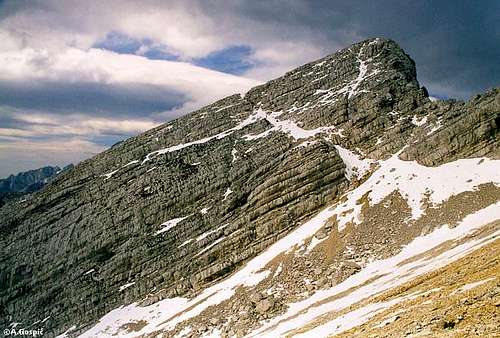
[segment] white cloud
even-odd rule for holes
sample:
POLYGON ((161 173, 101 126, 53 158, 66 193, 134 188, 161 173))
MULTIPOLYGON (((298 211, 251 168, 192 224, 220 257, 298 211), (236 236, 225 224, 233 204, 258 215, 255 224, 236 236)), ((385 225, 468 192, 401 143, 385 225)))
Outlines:
MULTIPOLYGON (((325 34, 303 27, 298 31, 282 20, 271 20, 257 16, 244 15, 246 10, 251 10, 247 4, 235 1, 230 3, 209 5, 205 2, 193 0, 171 0, 167 2, 154 0, 134 1, 100 1, 92 0, 84 1, 68 0, 63 2, 54 0, 44 0, 39 7, 26 8, 0 22, 0 29, 16 35, 16 40, 24 40, 24 46, 37 49, 62 50, 70 46, 78 49, 87 50, 97 41, 104 39, 109 32, 119 32, 139 40, 147 38, 158 44, 166 45, 170 52, 187 61, 200 57, 232 45, 248 45, 255 51, 256 61, 266 61, 265 68, 269 70, 271 64, 281 70, 290 65, 296 66, 305 60, 309 61, 332 50, 331 41, 327 44, 325 34), (260 58, 274 52, 282 57, 272 60, 260 58), (287 44, 297 46, 288 49, 287 44), (282 49, 285 45, 286 53, 282 49)), ((305 3, 295 2, 286 3, 288 10, 305 15, 310 11, 305 3)), ((273 3, 259 5, 254 7, 268 7, 265 12, 274 13, 276 9, 273 3)), ((0 46, 0 50, 5 50, 9 46, 0 46)), ((273 75, 279 73, 272 71, 273 75)))
POLYGON ((298 66, 322 57, 325 55, 325 51, 311 44, 306 44, 305 42, 299 43, 289 41, 287 42, 280 42, 270 46, 266 46, 256 50, 252 56, 255 63, 259 65, 258 67, 252 68, 243 75, 250 78, 259 79, 263 81, 273 78, 281 76, 288 71, 298 66))
POLYGON ((160 60, 151 60, 141 56, 120 54, 100 49, 90 49, 86 51, 74 48, 69 48, 59 53, 55 53, 47 50, 38 50, 28 48, 18 51, 0 52, 0 79, 7 80, 41 80, 83 82, 94 82, 112 84, 142 83, 163 86, 185 94, 200 106, 233 93, 243 92, 260 83, 255 80, 223 73, 203 68, 184 62, 160 60))
POLYGON ((180 53, 186 58, 199 57, 225 46, 227 34, 214 34, 220 26, 220 22, 215 18, 205 15, 195 1, 125 1, 98 1, 94 0, 84 1, 64 1, 47 0, 38 2, 38 7, 35 2, 15 14, 4 19, 1 25, 4 29, 17 35, 22 34, 25 43, 34 48, 45 48, 49 47, 55 49, 71 46, 81 49, 88 49, 96 41, 103 38, 109 31, 119 31, 137 39, 148 38, 167 45, 180 53))

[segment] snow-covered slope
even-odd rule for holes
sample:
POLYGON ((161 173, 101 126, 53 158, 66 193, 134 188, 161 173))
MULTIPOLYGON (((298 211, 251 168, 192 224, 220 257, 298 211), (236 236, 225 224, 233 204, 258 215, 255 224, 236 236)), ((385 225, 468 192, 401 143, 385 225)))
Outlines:
MULTIPOLYGON (((224 307, 227 300, 240 297, 237 292, 242 288, 251 294, 264 280, 271 284, 276 273, 276 267, 298 255, 305 256, 304 249, 307 245, 309 251, 329 237, 311 242, 310 238, 326 225, 328 220, 335 219, 339 232, 356 231, 356 226, 362 222, 363 210, 384 203, 390 195, 396 193, 401 196, 410 209, 408 216, 404 221, 410 227, 430 209, 450 208, 442 204, 454 196, 469 193, 480 196, 480 185, 492 183, 498 197, 500 182, 500 161, 486 158, 465 159, 452 162, 436 167, 426 167, 412 161, 403 161, 398 158, 398 153, 384 161, 360 160, 346 149, 341 149, 341 155, 348 167, 373 168, 367 179, 358 186, 263 252, 230 277, 206 289, 192 299, 180 298, 166 299, 152 305, 143 307, 136 303, 116 309, 103 317, 97 325, 82 335, 82 337, 109 336, 137 337, 158 332, 168 332, 167 337, 175 333, 179 338, 199 329, 185 323, 205 312, 212 313, 221 311, 213 306, 224 307), (142 323, 136 330, 129 329, 135 323, 142 323)), ((484 226, 500 218, 500 201, 479 209, 459 220, 458 224, 436 224, 431 232, 416 237, 401 248, 399 253, 385 259, 371 258, 360 271, 333 287, 321 289, 299 301, 283 304, 286 310, 269 320, 263 320, 245 335, 252 337, 279 337, 302 328, 333 311, 342 311, 361 301, 403 284, 423 274, 439 268, 496 239, 500 233, 499 227, 486 235, 465 240, 484 226)), ((300 337, 326 337, 343 331, 362 323, 386 308, 406 299, 402 298, 383 303, 369 304, 296 335, 300 337)), ((227 320, 226 325, 212 325, 202 327, 204 336, 218 337, 231 322, 227 320)), ((304 290, 293 290, 299 294, 304 290)), ((233 316, 238 318, 238 311, 233 316)))

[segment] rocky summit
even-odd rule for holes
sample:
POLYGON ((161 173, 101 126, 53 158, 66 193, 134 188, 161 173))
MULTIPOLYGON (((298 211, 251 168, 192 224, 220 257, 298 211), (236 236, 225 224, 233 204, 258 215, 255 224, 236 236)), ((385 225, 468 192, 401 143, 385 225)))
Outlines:
POLYGON ((500 88, 477 96, 467 102, 431 99, 417 80, 415 62, 393 41, 379 38, 364 41, 291 71, 242 95, 236 94, 125 141, 55 177, 45 188, 19 200, 12 200, 0 208, 0 328, 44 328, 44 336, 97 337, 277 337, 281 336, 320 337, 337 335, 370 336, 382 331, 393 336, 446 336, 455 332, 496 336, 500 296, 498 275, 499 255, 466 256, 486 245, 498 251, 500 228, 500 88), (465 290, 477 290, 472 283, 479 283, 484 294, 467 297, 461 304, 465 309, 479 298, 486 320, 476 311, 472 320, 466 311, 448 319, 450 312, 436 310, 434 319, 422 308, 445 306, 433 302, 454 292, 458 301, 465 290), (460 275, 447 270, 449 264, 459 265, 475 256, 486 269, 460 275), (407 316, 412 305, 419 316, 407 316))

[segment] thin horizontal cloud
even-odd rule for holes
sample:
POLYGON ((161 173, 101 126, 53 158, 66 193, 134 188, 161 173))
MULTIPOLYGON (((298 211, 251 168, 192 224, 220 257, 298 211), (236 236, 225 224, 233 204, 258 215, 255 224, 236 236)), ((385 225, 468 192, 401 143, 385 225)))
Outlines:
POLYGON ((90 115, 111 116, 124 116, 147 117, 152 113, 181 107, 187 100, 184 95, 159 85, 125 83, 127 84, 113 84, 89 82, 43 81, 0 81, 0 105, 21 109, 35 109, 49 111, 55 113, 68 114, 74 112, 88 113, 90 115))
POLYGON ((48 137, 57 135, 76 136, 86 136, 103 134, 104 135, 118 135, 131 136, 155 127, 159 124, 148 120, 131 120, 117 119, 95 118, 89 118, 84 115, 71 115, 62 117, 47 115, 25 115, 17 117, 18 126, 11 126, 11 128, 0 128, 0 135, 9 136, 23 136, 27 137, 44 136, 48 137))
POLYGON ((142 56, 118 54, 110 51, 95 49, 84 51, 73 48, 69 48, 62 53, 57 54, 43 50, 24 49, 16 52, 0 52, 0 80, 14 84, 20 81, 34 81, 84 83, 98 83, 110 85, 135 86, 140 89, 139 85, 150 86, 153 90, 160 86, 173 93, 181 93, 193 101, 208 102, 230 93, 243 92, 261 82, 246 78, 223 73, 200 67, 184 62, 161 60, 150 60, 142 56))
MULTIPOLYGON (((243 92, 260 82, 203 68, 183 62, 151 60, 143 56, 121 54, 93 48, 87 51, 70 48, 60 53, 44 50, 23 49, 16 52, 0 52, 0 143, 16 140, 17 149, 28 143, 32 149, 37 141, 41 144, 51 141, 50 151, 44 151, 47 159, 51 153, 55 161, 60 163, 61 159, 81 159, 95 153, 94 151, 154 127, 161 123, 186 113, 219 98, 232 94, 236 91, 243 92), (86 145, 91 151, 75 148, 81 155, 68 156, 64 150, 56 151, 57 144, 65 149, 68 138, 86 145)), ((20 171, 31 168, 25 166, 29 158, 18 162, 20 171)), ((11 167, 2 166, 0 175, 8 175, 11 167)), ((8 142, 9 147, 14 148, 14 143, 8 142)), ((9 153, 16 156, 14 151, 9 153)), ((40 163, 38 159, 34 163, 40 163)))

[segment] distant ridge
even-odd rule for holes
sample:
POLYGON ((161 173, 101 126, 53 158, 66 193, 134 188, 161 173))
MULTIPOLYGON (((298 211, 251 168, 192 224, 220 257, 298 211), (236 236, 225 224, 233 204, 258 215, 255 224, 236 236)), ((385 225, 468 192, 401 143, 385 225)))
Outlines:
POLYGON ((0 206, 4 204, 7 199, 17 197, 37 191, 41 189, 55 176, 64 171, 71 169, 74 165, 70 164, 62 169, 58 166, 48 166, 19 173, 0 180, 0 206))

